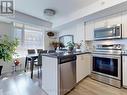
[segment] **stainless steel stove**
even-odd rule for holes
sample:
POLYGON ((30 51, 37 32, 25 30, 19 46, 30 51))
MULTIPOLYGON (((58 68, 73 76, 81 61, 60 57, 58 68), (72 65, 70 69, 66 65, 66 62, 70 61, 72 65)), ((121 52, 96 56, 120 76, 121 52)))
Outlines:
POLYGON ((108 84, 113 85, 111 86, 119 87, 120 89, 121 85, 121 62, 122 64, 121 59, 121 57, 122 45, 118 44, 113 44, 111 45, 96 45, 95 48, 96 48, 93 54, 92 70, 91 78, 92 78, 105 83, 108 84))

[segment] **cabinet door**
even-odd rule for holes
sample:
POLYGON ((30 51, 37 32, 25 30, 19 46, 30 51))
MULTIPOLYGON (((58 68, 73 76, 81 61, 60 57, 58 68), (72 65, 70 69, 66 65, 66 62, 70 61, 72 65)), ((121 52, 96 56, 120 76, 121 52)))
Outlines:
POLYGON ((85 78, 88 74, 89 76, 91 72, 91 54, 86 54, 84 55, 85 59, 84 62, 85 60, 84 64, 85 62, 85 78))
POLYGON ((127 56, 123 56, 123 86, 126 87, 127 87, 127 56))
POLYGON ((90 41, 88 40, 93 40, 94 29, 94 25, 93 21, 88 21, 90 22, 86 22, 85 25, 85 40, 90 41))
POLYGON ((122 22, 122 13, 117 13, 119 14, 115 14, 107 17, 107 25, 109 26, 119 24, 123 23, 122 22))
POLYGON ((82 55, 78 55, 77 57, 76 70, 77 79, 77 83, 87 76, 89 75, 91 70, 90 69, 90 54, 84 54, 82 55))
POLYGON ((77 24, 77 31, 75 35, 73 36, 76 36, 75 42, 77 43, 81 43, 79 42, 83 40, 84 42, 85 38, 84 40, 85 36, 84 25, 84 21, 79 21, 81 22, 77 24))
POLYGON ((123 12, 122 15, 122 36, 123 38, 127 38, 127 12, 123 12))
POLYGON ((94 28, 99 28, 107 26, 106 17, 105 18, 101 18, 94 21, 94 28))

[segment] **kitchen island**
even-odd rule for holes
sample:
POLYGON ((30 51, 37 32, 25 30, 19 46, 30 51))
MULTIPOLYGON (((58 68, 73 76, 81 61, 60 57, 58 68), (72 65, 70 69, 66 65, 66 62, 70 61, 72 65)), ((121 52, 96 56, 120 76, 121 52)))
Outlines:
POLYGON ((63 95, 70 90, 75 86, 76 86, 77 83, 76 78, 77 80, 76 75, 77 75, 76 72, 76 65, 77 61, 76 59, 78 55, 88 54, 88 52, 76 52, 74 53, 53 53, 43 54, 42 59, 42 65, 43 63, 42 70, 42 89, 44 89, 48 94, 49 95, 63 95))

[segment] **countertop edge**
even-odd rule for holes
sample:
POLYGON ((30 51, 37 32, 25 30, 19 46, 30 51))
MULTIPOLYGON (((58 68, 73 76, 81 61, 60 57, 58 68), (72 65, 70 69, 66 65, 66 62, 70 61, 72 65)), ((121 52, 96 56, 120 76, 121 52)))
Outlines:
POLYGON ((45 56, 55 58, 68 57, 66 56, 78 55, 87 54, 91 54, 91 52, 77 52, 75 53, 71 53, 66 55, 65 56, 63 52, 63 56, 62 54, 60 55, 47 54, 42 54, 42 56, 45 56))

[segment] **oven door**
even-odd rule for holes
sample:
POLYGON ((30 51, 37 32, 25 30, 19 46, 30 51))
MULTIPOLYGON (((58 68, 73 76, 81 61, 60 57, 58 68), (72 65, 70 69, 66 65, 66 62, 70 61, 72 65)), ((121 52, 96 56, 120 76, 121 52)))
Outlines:
POLYGON ((109 77, 117 79, 119 79, 120 81, 121 77, 121 56, 111 55, 103 54, 105 55, 101 54, 93 54, 93 58, 92 71, 94 73, 103 75, 109 77))

